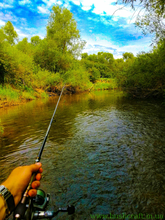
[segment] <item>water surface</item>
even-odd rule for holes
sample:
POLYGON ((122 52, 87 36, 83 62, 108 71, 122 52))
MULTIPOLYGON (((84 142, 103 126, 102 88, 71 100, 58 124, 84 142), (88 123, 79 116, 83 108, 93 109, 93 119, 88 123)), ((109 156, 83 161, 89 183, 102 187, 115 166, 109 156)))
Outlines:
MULTIPOLYGON (((71 219, 80 220, 91 219, 96 214, 104 215, 109 214, 118 215, 123 213, 128 214, 152 214, 154 219, 158 218, 160 214, 164 214, 165 206, 165 111, 159 102, 142 100, 126 100, 121 92, 113 91, 103 91, 86 94, 68 95, 62 96, 42 157, 42 161, 44 172, 40 187, 51 194, 51 200, 49 205, 49 209, 55 209, 57 206, 62 207, 72 203, 76 208, 76 213, 71 216, 63 213, 52 219, 71 219)), ((4 130, 4 133, 0 135, 0 167, 1 173, 0 180, 1 182, 7 177, 11 170, 20 165, 26 165, 34 162, 37 156, 56 104, 58 96, 47 100, 39 100, 11 108, 0 109, 1 126, 4 130)))

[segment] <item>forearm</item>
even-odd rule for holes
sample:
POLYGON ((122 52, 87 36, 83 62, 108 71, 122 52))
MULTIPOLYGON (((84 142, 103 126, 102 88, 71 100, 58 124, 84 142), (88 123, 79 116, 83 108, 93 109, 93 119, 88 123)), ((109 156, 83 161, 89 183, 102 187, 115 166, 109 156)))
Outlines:
POLYGON ((4 220, 6 216, 6 205, 4 200, 0 195, 0 220, 4 220))

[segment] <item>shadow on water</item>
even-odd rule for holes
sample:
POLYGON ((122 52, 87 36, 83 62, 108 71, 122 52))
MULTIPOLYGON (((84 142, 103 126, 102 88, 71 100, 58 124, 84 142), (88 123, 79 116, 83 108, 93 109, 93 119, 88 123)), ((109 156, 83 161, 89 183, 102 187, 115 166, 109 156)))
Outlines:
MULTIPOLYGON (((165 165, 165 161, 164 157, 165 153, 165 116, 163 107, 154 101, 127 100, 123 96, 122 92, 114 91, 102 91, 98 92, 62 96, 54 121, 52 125, 47 143, 44 150, 42 160, 44 171, 41 188, 51 193, 51 202, 48 208, 52 209, 57 206, 64 206, 68 204, 74 204, 76 207, 76 213, 72 216, 68 216, 60 213, 56 219, 92 219, 90 215, 99 214, 109 214, 118 215, 123 213, 138 215, 139 213, 146 214, 153 214, 152 219, 162 219, 157 215, 164 214, 165 206, 165 180, 164 175, 165 165)), ((1 151, 0 155, 1 181, 6 178, 10 171, 16 166, 31 163, 35 160, 44 137, 58 97, 42 101, 36 101, 19 106, 0 111, 1 123, 4 129, 4 133, 0 138, 0 143, 1 151)))

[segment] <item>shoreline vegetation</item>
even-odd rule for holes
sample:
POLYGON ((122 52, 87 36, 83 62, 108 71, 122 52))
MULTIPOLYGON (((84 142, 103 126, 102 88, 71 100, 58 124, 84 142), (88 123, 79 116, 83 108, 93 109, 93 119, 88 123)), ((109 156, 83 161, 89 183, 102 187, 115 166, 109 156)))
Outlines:
POLYGON ((127 92, 127 94, 133 98, 165 98, 165 39, 161 39, 153 48, 149 53, 141 52, 135 56, 129 52, 124 52, 121 58, 115 59, 112 53, 104 52, 100 52, 93 54, 81 53, 86 43, 85 41, 81 39, 77 25, 72 13, 66 8, 57 5, 52 8, 47 27, 47 34, 43 40, 38 36, 32 36, 30 42, 25 37, 20 41, 17 33, 14 29, 13 25, 9 20, 0 30, 0 107, 15 105, 38 98, 45 98, 59 93, 63 85, 66 85, 65 93, 73 94, 79 92, 97 90, 119 89, 127 92))
MULTIPOLYGON (((35 89, 19 90, 9 85, 0 86, 0 108, 18 105, 39 98, 46 98, 59 95, 61 90, 63 86, 62 82, 61 84, 53 86, 46 91, 42 89, 35 89)), ((102 90, 117 89, 117 85, 114 79, 109 79, 103 78, 96 81, 95 84, 90 84, 88 88, 86 85, 84 90, 83 91, 81 87, 74 87, 71 85, 66 85, 65 87, 64 94, 72 94, 84 92, 89 92, 97 90, 102 90)))

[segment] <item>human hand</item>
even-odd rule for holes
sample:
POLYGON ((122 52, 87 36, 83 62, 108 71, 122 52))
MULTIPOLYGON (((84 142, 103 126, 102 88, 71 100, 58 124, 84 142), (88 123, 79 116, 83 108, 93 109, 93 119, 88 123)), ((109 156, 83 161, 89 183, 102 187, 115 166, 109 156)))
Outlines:
POLYGON ((29 183, 32 175, 33 173, 37 173, 35 179, 37 179, 32 182, 32 189, 28 191, 29 196, 33 197, 36 196, 37 191, 36 188, 40 186, 41 172, 42 174, 43 170, 41 167, 42 165, 41 163, 38 163, 27 166, 21 166, 14 169, 9 176, 6 181, 1 184, 4 185, 10 191, 14 198, 15 206, 17 206, 22 197, 22 195, 29 183))

